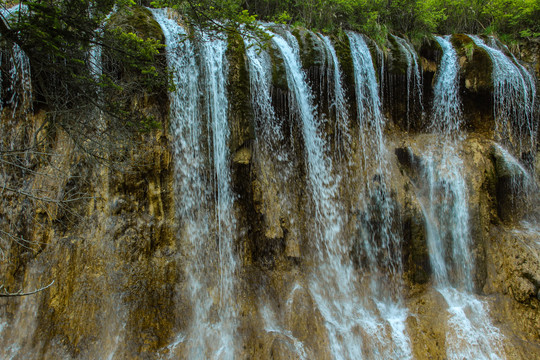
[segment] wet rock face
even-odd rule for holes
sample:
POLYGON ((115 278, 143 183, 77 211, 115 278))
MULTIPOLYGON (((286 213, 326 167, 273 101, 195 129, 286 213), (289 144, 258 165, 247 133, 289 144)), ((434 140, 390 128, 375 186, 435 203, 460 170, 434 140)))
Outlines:
MULTIPOLYGON (((36 288, 54 279, 56 285, 32 298, 10 300, 0 299, 0 316, 8 325, 0 324, 0 354, 11 355, 9 347, 16 343, 29 358, 115 358, 124 359, 185 358, 189 347, 182 338, 190 330, 193 313, 185 266, 186 258, 174 209, 178 205, 173 188, 172 136, 167 132, 167 102, 147 100, 142 93, 133 104, 162 121, 164 130, 125 139, 126 163, 116 164, 123 172, 98 164, 73 151, 73 144, 59 132, 47 146, 65 159, 57 162, 36 162, 35 171, 47 172, 58 167, 71 174, 57 183, 38 176, 15 174, 51 197, 60 192, 82 192, 91 199, 62 208, 8 198, 9 207, 0 209, 0 214, 18 225, 19 235, 42 242, 33 252, 15 244, 10 250, 10 265, 2 264, 2 283, 36 288), (139 147, 128 147, 131 141, 139 147)), ((234 246, 238 259, 238 328, 239 358, 268 359, 331 359, 330 342, 322 312, 309 289, 315 235, 309 225, 310 190, 306 177, 306 160, 301 131, 290 113, 288 86, 283 62, 276 48, 268 47, 272 63, 272 101, 285 138, 282 145, 289 157, 280 157, 255 136, 245 49, 242 38, 231 36, 227 53, 230 74, 228 79, 231 183, 238 233, 234 246)), ((540 253, 538 249, 538 229, 521 224, 531 205, 523 189, 529 178, 527 172, 491 142, 492 119, 490 58, 465 35, 454 35, 452 40, 461 58, 461 91, 467 118, 467 139, 457 141, 458 154, 464 159, 475 271, 475 294, 484 295, 506 338, 507 358, 522 359, 540 354, 540 253)), ((427 144, 439 144, 441 135, 427 134, 418 111, 411 115, 410 131, 406 134, 406 61, 396 42, 390 41, 386 55, 385 85, 387 114, 391 114, 389 155, 395 227, 400 228, 404 272, 403 299, 409 313, 405 322, 414 358, 447 359, 448 304, 435 287, 429 254, 425 214, 417 194, 425 184, 425 156, 427 144)), ((300 28, 294 33, 300 44, 303 65, 322 114, 328 107, 322 76, 329 64, 320 39, 313 33, 300 28)), ((352 159, 343 159, 335 168, 351 171, 340 175, 340 195, 347 210, 347 227, 356 228, 363 218, 356 198, 365 184, 354 177, 364 154, 354 139, 351 146, 352 159)), ((423 44, 420 54, 424 75, 425 104, 431 102, 429 93, 440 61, 440 47, 433 41, 423 44)), ((332 37, 343 73, 344 86, 349 100, 354 98, 354 76, 348 38, 332 37)), ((128 22, 145 19, 143 28, 157 38, 161 38, 143 10, 130 15, 128 22)), ((359 254, 364 238, 357 236, 349 252, 359 254)), ((356 256, 355 271, 365 271, 363 256, 356 256)), ((383 225, 377 218, 367 227, 377 229, 383 225)), ((41 120, 36 116, 32 129, 38 129, 41 120)), ((379 174, 369 180, 380 182, 379 174)), ((353 326, 350 331, 364 331, 353 326)), ((212 292, 216 302, 220 295, 212 292)))
MULTIPOLYGON (((423 99, 421 102, 418 96, 423 89, 423 83, 422 79, 416 79, 415 69, 420 70, 421 63, 420 58, 414 58, 410 51, 414 49, 413 45, 406 40, 390 35, 385 46, 387 49, 384 54, 384 64, 385 70, 382 81, 383 106, 388 117, 403 131, 414 132, 420 131, 424 125, 423 122, 423 99)), ((417 74, 421 77, 421 73, 417 74)))
POLYGON ((495 168, 497 209, 500 219, 505 222, 518 222, 531 210, 530 189, 533 184, 530 176, 522 165, 507 152, 497 145, 493 145, 490 150, 491 156, 495 168))
POLYGON ((494 120, 492 116, 493 102, 493 81, 491 75, 493 67, 488 53, 484 50, 475 45, 471 38, 463 34, 455 34, 451 36, 451 41, 458 55, 461 69, 460 74, 460 82, 465 120, 468 131, 487 132, 493 131, 494 127, 494 120))
POLYGON ((484 50, 475 45, 472 39, 466 35, 462 34, 456 34, 451 37, 451 40, 460 58, 460 64, 462 68, 462 82, 465 89, 472 93, 476 93, 480 94, 485 93, 490 94, 493 89, 493 82, 491 77, 492 71, 492 64, 488 53, 484 50))
POLYGON ((228 91, 230 106, 230 120, 231 140, 229 146, 232 153, 236 152, 240 147, 248 145, 249 141, 253 139, 254 133, 250 103, 250 93, 249 74, 247 68, 245 54, 245 46, 243 40, 238 33, 229 37, 228 42, 229 44, 227 52, 227 56, 229 64, 229 72, 228 91))
POLYGON ((488 250, 488 256, 492 265, 489 269, 486 291, 498 293, 495 315, 498 320, 504 322, 524 340, 523 345, 526 350, 535 353, 540 336, 540 253, 538 249, 538 229, 527 225, 510 228, 494 228, 491 234, 488 250))
POLYGON ((423 86, 424 104, 430 104, 433 99, 433 87, 435 83, 438 66, 441 60, 443 53, 441 45, 433 38, 423 40, 418 53, 420 58, 423 76, 423 86))
POLYGON ((524 44, 519 47, 516 55, 518 59, 522 60, 528 63, 528 64, 532 64, 531 68, 535 71, 536 79, 540 79, 540 40, 537 38, 533 39, 526 39, 524 44))

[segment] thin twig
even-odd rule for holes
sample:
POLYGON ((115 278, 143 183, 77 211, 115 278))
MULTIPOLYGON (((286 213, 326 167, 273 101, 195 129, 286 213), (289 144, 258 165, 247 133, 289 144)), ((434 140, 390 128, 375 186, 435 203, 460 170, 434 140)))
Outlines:
POLYGON ((5 287, 3 286, 5 285, 0 285, 0 291, 4 290, 2 291, 4 292, 0 292, 0 297, 19 297, 31 295, 35 294, 44 290, 50 287, 55 283, 54 279, 50 284, 46 286, 30 292, 23 293, 22 290, 19 291, 15 293, 9 293, 5 287))

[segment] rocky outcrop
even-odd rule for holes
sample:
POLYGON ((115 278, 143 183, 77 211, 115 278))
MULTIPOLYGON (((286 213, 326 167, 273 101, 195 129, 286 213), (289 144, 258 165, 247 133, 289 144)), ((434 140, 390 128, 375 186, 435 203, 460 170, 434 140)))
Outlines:
POLYGON ((529 198, 533 186, 531 176, 522 165, 505 150, 497 145, 493 145, 490 150, 495 169, 496 182, 495 186, 497 203, 497 209, 499 218, 503 221, 518 223, 531 209, 531 202, 536 201, 529 198))
POLYGON ((501 329, 504 334, 513 334, 514 342, 520 345, 507 348, 508 358, 525 359, 530 358, 532 354, 537 354, 539 350, 540 328, 540 275, 540 254, 538 248, 538 228, 533 225, 524 224, 513 228, 501 227, 492 228, 487 246, 488 268, 488 280, 485 291, 495 296, 495 303, 493 315, 502 325, 501 329))

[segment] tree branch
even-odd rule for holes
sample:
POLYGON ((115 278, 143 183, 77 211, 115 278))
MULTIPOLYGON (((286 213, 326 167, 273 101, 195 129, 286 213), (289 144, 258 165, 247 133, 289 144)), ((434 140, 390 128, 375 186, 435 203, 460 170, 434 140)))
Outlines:
POLYGON ((5 297, 19 297, 32 295, 42 291, 50 287, 55 283, 54 279, 50 284, 46 286, 30 292, 22 292, 22 290, 19 291, 15 293, 12 293, 8 292, 4 285, 0 285, 0 298, 5 297))

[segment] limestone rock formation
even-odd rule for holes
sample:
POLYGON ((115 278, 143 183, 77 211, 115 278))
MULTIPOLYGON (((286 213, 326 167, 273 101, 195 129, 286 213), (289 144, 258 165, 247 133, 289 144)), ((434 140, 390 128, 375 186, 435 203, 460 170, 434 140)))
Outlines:
MULTIPOLYGON (((112 161, 102 163, 84 153, 61 129, 41 128, 47 114, 6 108, 2 112, 2 146, 23 144, 30 138, 43 136, 42 151, 27 158, 29 172, 3 165, 2 182, 39 197, 2 193, 0 212, 3 259, 0 265, 0 283, 10 291, 36 289, 55 280, 50 288, 29 297, 0 298, 0 358, 99 359, 219 358, 231 353, 238 359, 332 359, 338 357, 439 359, 456 358, 464 353, 486 355, 480 345, 492 340, 492 358, 525 359, 540 357, 540 261, 538 181, 520 154, 511 154, 494 141, 492 64, 489 55, 466 35, 454 34, 450 39, 459 57, 459 86, 465 125, 458 134, 435 133, 427 126, 443 50, 434 40, 426 41, 418 51, 405 39, 391 36, 381 49, 367 40, 385 121, 380 135, 370 110, 364 124, 359 121, 353 55, 347 35, 329 36, 340 62, 341 80, 347 102, 349 143, 340 146, 333 100, 328 94, 333 85, 326 74, 332 65, 322 35, 303 29, 269 25, 269 29, 298 44, 299 79, 305 81, 313 107, 299 110, 299 89, 293 91, 287 54, 273 42, 264 50, 272 65, 267 71, 269 115, 256 107, 251 96, 256 89, 245 39, 231 34, 223 59, 228 73, 224 88, 229 100, 225 109, 228 133, 227 145, 232 225, 220 215, 220 203, 226 195, 220 190, 211 121, 203 87, 207 74, 199 75, 194 105, 203 110, 195 121, 202 129, 195 143, 201 143, 200 156, 179 161, 173 145, 194 134, 171 132, 170 102, 164 89, 162 97, 135 93, 128 103, 161 122, 162 128, 146 134, 132 133, 121 139, 121 153, 106 154, 112 161), (440 230, 453 220, 460 195, 466 200, 467 261, 475 266, 465 275, 452 232, 440 230), (206 189, 190 204, 178 184, 181 165, 201 171, 186 179, 187 188, 200 180, 206 189), (236 264, 231 278, 225 278, 224 254, 205 253, 206 249, 225 251, 223 233, 234 227, 231 246, 236 264), (466 329, 455 319, 478 317, 478 308, 486 312, 489 326, 466 329), (459 172, 443 164, 449 153, 459 160, 459 172), (315 154, 327 161, 325 169, 312 165, 315 154), (193 304, 196 292, 205 294, 205 303, 193 304), (229 344, 215 353, 206 344, 229 344), (466 306, 451 303, 460 296, 467 297, 466 306), (315 118, 313 130, 300 116, 315 118), (235 310, 231 320, 221 309, 235 310), (208 244, 198 253, 193 250, 197 244, 208 244), (439 243, 434 243, 434 229, 439 229, 439 243), (7 241, 6 234, 14 234, 19 241, 7 241), (434 261, 438 245, 441 265, 434 261), (223 297, 230 285, 233 298, 223 297), (337 267, 343 277, 332 277, 337 267), (187 221, 191 213, 199 222, 187 221)), ((166 39, 150 12, 143 8, 111 18, 111 26, 131 27, 158 40, 166 39)), ((537 43, 522 49, 520 56, 538 70, 537 43)), ((194 66, 201 66, 201 44, 194 41, 197 57, 194 66)))

